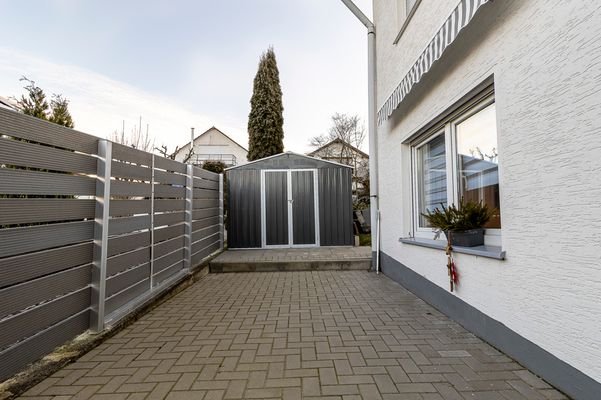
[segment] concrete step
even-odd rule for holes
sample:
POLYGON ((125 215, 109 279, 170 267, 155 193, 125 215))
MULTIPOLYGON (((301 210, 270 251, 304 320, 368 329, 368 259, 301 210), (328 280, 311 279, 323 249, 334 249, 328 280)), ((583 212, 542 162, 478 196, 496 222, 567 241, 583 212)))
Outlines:
POLYGON ((209 263, 211 273, 244 272, 267 272, 290 271, 315 271, 338 270, 370 270, 371 259, 367 258, 363 259, 354 258, 352 259, 331 260, 283 261, 244 261, 234 262, 236 261, 221 262, 217 259, 209 263))

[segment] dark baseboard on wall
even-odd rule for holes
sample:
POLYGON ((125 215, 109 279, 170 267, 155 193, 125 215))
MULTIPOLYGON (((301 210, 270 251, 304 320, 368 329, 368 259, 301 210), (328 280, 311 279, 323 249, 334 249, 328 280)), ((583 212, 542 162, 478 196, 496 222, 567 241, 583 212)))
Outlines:
POLYGON ((601 384, 593 379, 512 330, 500 322, 492 318, 420 275, 383 252, 380 252, 380 264, 381 270, 384 274, 400 284, 471 332, 505 353, 560 390, 577 400, 599 400, 601 396, 601 384))

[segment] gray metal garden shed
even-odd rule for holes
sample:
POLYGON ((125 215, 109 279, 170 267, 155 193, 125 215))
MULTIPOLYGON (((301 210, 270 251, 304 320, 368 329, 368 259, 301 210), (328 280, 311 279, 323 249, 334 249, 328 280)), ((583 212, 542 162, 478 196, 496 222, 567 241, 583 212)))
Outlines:
POLYGON ((352 226, 352 168, 345 165, 299 154, 287 152, 226 169, 228 191, 227 208, 227 236, 228 248, 261 248, 341 246, 353 245, 354 238, 352 226))

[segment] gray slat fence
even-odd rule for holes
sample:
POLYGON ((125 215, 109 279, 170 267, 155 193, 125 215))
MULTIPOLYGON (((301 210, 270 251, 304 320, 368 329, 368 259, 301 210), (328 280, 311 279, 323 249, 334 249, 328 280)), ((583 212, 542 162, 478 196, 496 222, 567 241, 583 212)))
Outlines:
POLYGON ((223 247, 223 179, 221 175, 131 148, 8 110, 0 109, 0 381, 10 377, 28 364, 86 330, 100 331, 132 312, 143 303, 163 292, 182 279, 223 247))

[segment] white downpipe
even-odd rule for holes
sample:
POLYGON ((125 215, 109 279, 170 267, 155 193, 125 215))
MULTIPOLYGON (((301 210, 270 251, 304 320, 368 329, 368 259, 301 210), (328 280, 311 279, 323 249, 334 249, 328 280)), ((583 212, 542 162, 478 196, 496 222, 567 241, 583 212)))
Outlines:
POLYGON ((377 274, 379 274, 380 270, 380 213, 379 210, 377 214, 376 233, 376 262, 375 269, 377 274))
POLYGON ((379 225, 378 170, 378 148, 376 135, 377 129, 376 110, 376 41, 375 26, 351 0, 341 0, 349 9, 366 27, 368 31, 368 125, 369 147, 369 164, 370 186, 370 218, 372 226, 371 237, 372 256, 372 267, 377 270, 379 261, 379 237, 378 228, 374 231, 373 224, 379 225), (375 261, 373 258, 375 252, 375 261))

